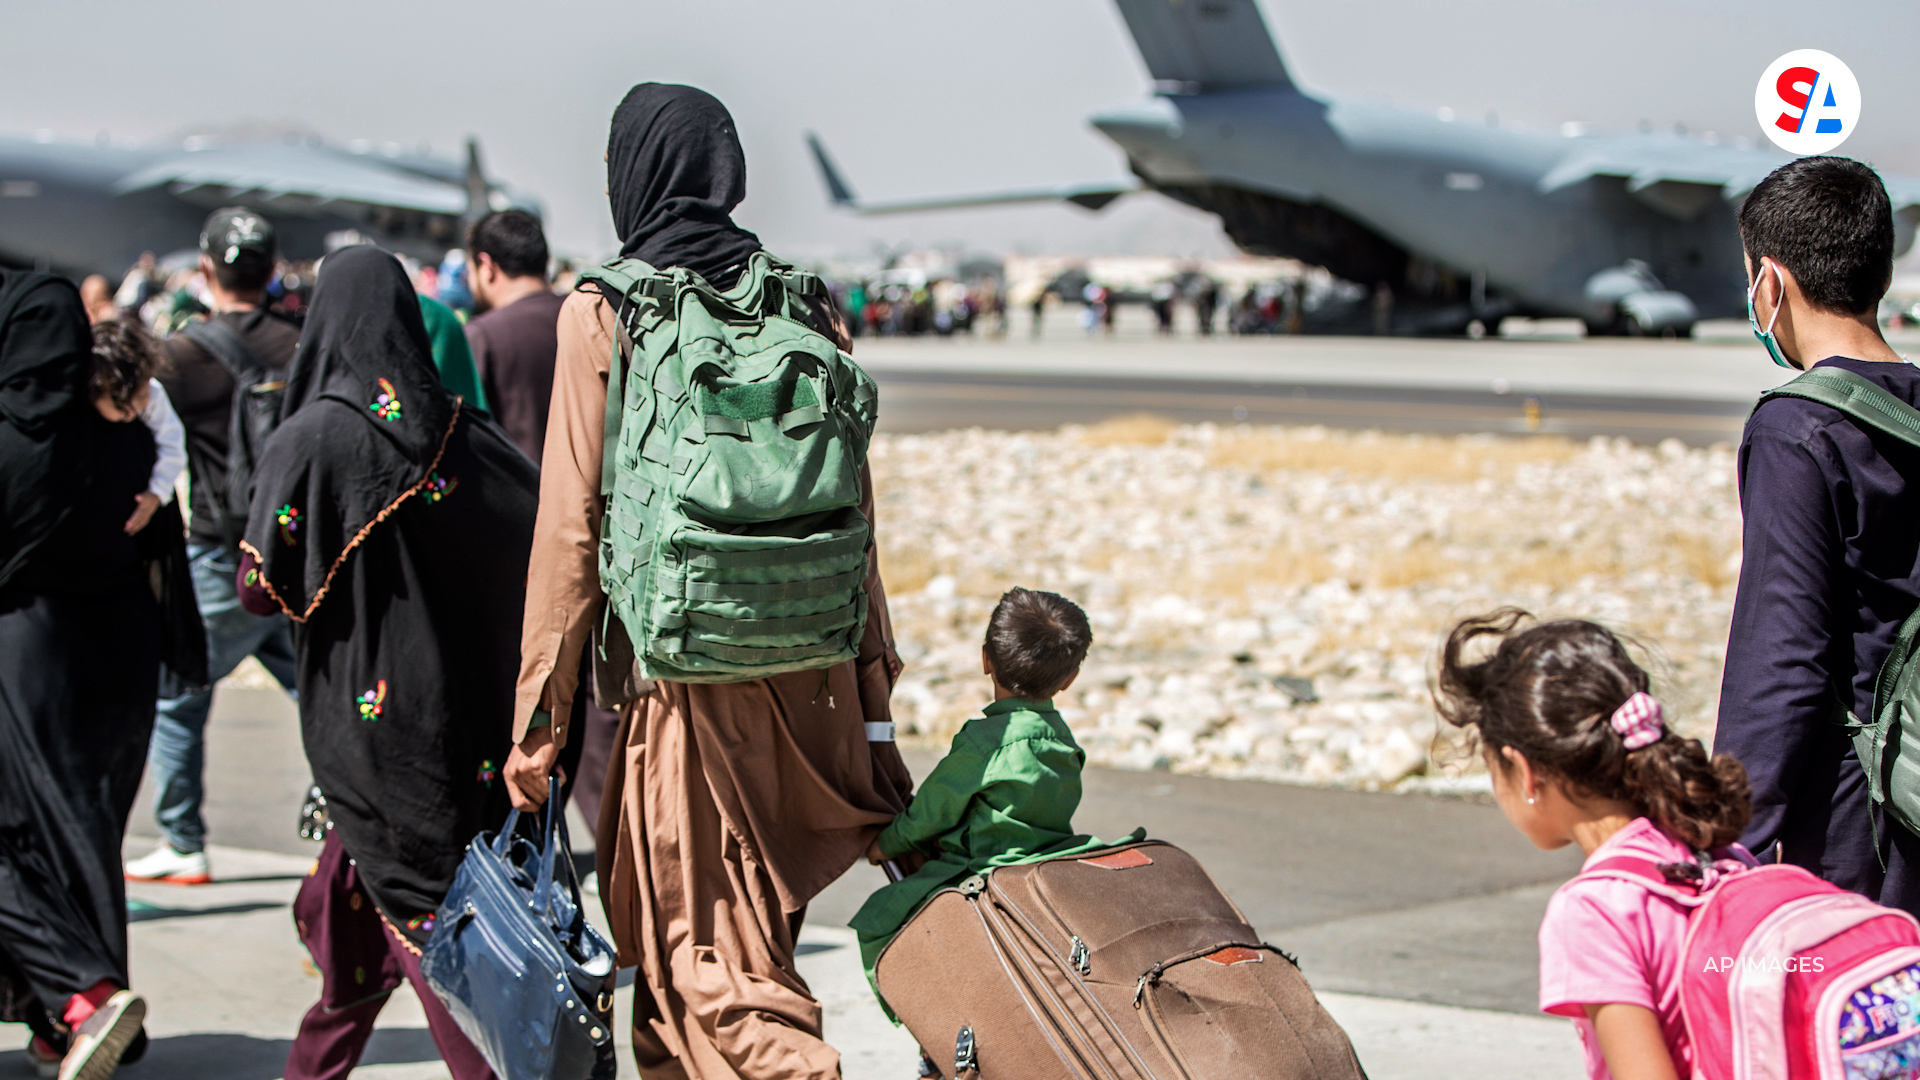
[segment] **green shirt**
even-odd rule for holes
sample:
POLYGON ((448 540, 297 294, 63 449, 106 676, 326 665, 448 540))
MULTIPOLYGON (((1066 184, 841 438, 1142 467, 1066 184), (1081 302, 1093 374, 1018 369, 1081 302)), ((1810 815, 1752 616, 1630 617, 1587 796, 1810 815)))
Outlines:
POLYGON ((876 891, 849 923, 858 934, 869 980, 881 949, 931 895, 983 870, 1062 856, 1109 846, 1103 841, 1073 831, 1071 820, 1082 796, 1081 775, 1085 754, 1050 701, 998 700, 960 728, 949 752, 918 787, 911 805, 878 836, 879 850, 890 858, 915 850, 930 859, 920 871, 876 891))
POLYGON ((423 294, 419 297, 425 324, 430 339, 433 360, 443 386, 452 393, 463 396, 467 402, 481 409, 489 408, 480 383, 463 326, 457 314, 446 305, 423 294))

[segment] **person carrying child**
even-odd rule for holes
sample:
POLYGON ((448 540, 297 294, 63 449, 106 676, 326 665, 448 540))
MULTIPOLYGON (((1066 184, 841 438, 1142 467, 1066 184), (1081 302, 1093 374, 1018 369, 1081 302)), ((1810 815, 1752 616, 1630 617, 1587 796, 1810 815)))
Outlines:
POLYGON ((92 324, 94 363, 90 383, 95 409, 107 420, 124 423, 139 419, 152 433, 157 455, 145 490, 136 495, 134 508, 123 529, 130 536, 143 530, 159 508, 174 497, 175 482, 187 464, 184 428, 155 376, 163 365, 163 355, 157 342, 135 323, 117 319, 105 319, 92 324))
MULTIPOLYGON (((140 781, 153 718, 160 659, 160 615, 145 561, 126 525, 139 493, 148 491, 155 459, 154 438, 141 424, 111 422, 97 405, 99 364, 81 298, 71 283, 52 275, 0 270, 0 837, 0 1022, 24 1021, 35 1031, 30 1056, 65 1080, 102 1078, 143 1052, 144 999, 130 988, 125 885, 120 870, 125 827, 140 781)), ((144 387, 146 376, 134 359, 134 377, 114 386, 144 387)))
POLYGON ((908 857, 923 863, 913 873, 874 892, 850 922, 857 935, 870 984, 880 952, 920 906, 937 892, 984 870, 1072 855, 1113 845, 1074 831, 1071 819, 1079 804, 1085 754, 1051 700, 1074 683, 1093 636, 1080 607, 1058 594, 1015 587, 1004 594, 990 617, 983 650, 983 673, 992 680, 994 701, 957 732, 949 752, 921 784, 911 804, 874 839, 866 854, 875 864, 908 857))
POLYGON ((1434 694, 1442 718, 1477 735, 1500 808, 1514 826, 1543 851, 1576 843, 1586 856, 1582 874, 1562 886, 1551 899, 1539 931, 1541 1011, 1575 1020, 1592 1080, 1673 1080, 1694 1075, 1694 1053, 1680 1004, 1681 960, 1689 910, 1632 882, 1583 874, 1604 861, 1624 857, 1701 867, 1703 891, 1725 872, 1754 862, 1735 841, 1752 816, 1745 769, 1728 754, 1709 757, 1699 740, 1680 737, 1665 726, 1660 703, 1648 694, 1649 678, 1618 637, 1596 623, 1572 619, 1533 624, 1526 613, 1510 608, 1460 622, 1447 637, 1434 694))

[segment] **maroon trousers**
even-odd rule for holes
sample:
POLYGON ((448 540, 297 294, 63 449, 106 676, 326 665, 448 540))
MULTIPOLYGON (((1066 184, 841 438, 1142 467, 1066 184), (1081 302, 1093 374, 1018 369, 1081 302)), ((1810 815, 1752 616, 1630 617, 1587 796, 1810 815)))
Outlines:
POLYGON ((360 888, 353 863, 336 837, 329 832, 315 868, 303 882, 293 906, 297 931, 323 978, 322 998, 304 1017, 285 1070, 285 1080, 344 1080, 358 1063, 380 1011, 403 978, 411 983, 426 1012, 430 1033, 454 1080, 496 1080, 496 1076, 423 979, 415 953, 381 918, 369 896, 360 888))

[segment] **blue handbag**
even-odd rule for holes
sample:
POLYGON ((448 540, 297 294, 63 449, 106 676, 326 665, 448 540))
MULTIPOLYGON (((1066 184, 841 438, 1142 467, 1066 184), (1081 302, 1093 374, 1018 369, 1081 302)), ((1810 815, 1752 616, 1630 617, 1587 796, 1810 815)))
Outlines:
POLYGON ((618 1071, 611 1023, 615 970, 613 947, 584 917, 557 781, 551 781, 540 842, 517 831, 521 815, 516 809, 496 835, 483 832, 471 842, 419 962, 422 975, 501 1080, 612 1080, 618 1071))

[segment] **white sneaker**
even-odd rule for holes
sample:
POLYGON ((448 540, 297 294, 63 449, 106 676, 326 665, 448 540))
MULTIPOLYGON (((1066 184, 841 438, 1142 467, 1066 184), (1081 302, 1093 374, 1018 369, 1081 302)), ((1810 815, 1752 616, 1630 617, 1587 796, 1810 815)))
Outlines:
POLYGON ((211 883, 209 860, 205 851, 185 853, 174 850, 167 842, 163 841, 152 853, 125 865, 125 876, 129 881, 192 885, 211 883))
POLYGON ((599 885, 597 877, 597 871, 590 871, 581 881, 580 887, 583 894, 598 897, 599 893, 599 885))
POLYGON ((146 1013, 146 1004, 143 998, 127 989, 115 993, 73 1030, 68 1051, 61 1063, 57 1080, 106 1080, 117 1070, 122 1056, 139 1032, 146 1013))

